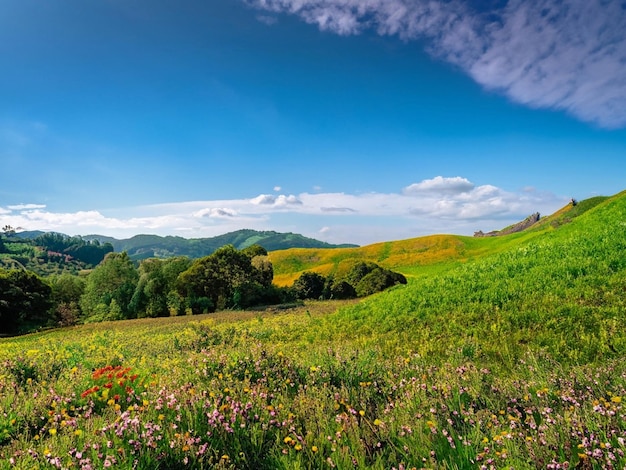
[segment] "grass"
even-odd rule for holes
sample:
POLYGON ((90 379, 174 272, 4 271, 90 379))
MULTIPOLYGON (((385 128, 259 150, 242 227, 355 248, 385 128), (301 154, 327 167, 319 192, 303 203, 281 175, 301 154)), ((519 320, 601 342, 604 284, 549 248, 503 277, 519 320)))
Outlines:
POLYGON ((291 269, 341 269, 342 265, 360 257, 412 274, 408 283, 362 301, 309 303, 292 309, 245 312, 222 312, 205 316, 139 320, 90 325, 0 340, 0 469, 67 468, 147 468, 342 469, 623 468, 626 464, 626 327, 622 321, 626 306, 626 196, 618 195, 598 202, 565 223, 544 223, 543 228, 504 237, 484 238, 438 236, 347 250, 289 250, 271 255, 283 276, 291 269))

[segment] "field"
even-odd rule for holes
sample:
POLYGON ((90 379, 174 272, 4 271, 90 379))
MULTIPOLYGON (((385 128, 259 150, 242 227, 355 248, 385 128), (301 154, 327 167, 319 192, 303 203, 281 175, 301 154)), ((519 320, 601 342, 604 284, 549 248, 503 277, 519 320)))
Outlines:
POLYGON ((278 278, 310 268, 334 272, 358 250, 367 258, 410 275, 408 283, 359 302, 310 302, 301 307, 95 324, 0 340, 0 469, 66 468, 173 469, 231 468, 244 469, 339 469, 624 468, 626 464, 626 325, 626 196, 622 194, 559 213, 533 230, 509 236, 479 239, 444 235, 357 249, 272 252, 278 278))

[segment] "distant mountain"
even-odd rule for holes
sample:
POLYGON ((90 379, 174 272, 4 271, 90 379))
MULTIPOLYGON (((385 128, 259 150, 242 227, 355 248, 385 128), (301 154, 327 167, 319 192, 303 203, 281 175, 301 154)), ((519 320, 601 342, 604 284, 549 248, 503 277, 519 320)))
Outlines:
POLYGON ((190 239, 176 236, 138 235, 128 239, 119 240, 114 238, 100 235, 89 235, 82 237, 86 240, 92 240, 96 239, 101 243, 111 243, 116 252, 126 251, 131 259, 138 260, 154 257, 165 258, 175 256, 187 256, 191 258, 199 258, 209 255, 221 247, 230 244, 239 250, 255 244, 262 246, 268 251, 282 250, 290 248, 340 248, 355 247, 359 245, 347 244, 335 245, 292 233, 281 233, 273 231, 260 231, 244 229, 214 237, 190 239))
POLYGON ((24 231, 14 232, 13 237, 21 239, 25 239, 28 240, 33 239, 45 233, 47 233, 43 231, 36 230, 34 231, 24 231))

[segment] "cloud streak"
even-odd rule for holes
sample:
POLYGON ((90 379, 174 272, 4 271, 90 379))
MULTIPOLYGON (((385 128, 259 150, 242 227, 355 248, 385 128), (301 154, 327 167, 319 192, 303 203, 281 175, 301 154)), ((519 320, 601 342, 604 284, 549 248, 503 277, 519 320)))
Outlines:
POLYGON ((626 6, 621 0, 510 0, 502 7, 487 12, 474 9, 475 2, 450 0, 245 0, 249 4, 266 11, 293 14, 323 30, 342 35, 358 34, 370 28, 381 35, 395 35, 405 40, 426 39, 428 53, 457 66, 486 89, 503 94, 513 101, 530 107, 562 110, 581 120, 606 128, 626 128, 626 6))
POLYGON ((477 186, 465 178, 439 176, 409 185, 395 193, 367 193, 363 194, 325 193, 268 196, 263 194, 253 198, 210 201, 194 201, 125 208, 105 214, 96 210, 62 213, 50 211, 40 204, 23 204, 0 207, 0 224, 23 227, 27 230, 59 231, 71 235, 99 234, 120 237, 127 237, 140 233, 152 233, 162 235, 182 235, 188 238, 214 236, 244 228, 262 230, 293 231, 312 237, 322 236, 326 241, 364 244, 444 232, 470 235, 476 230, 498 229, 524 218, 534 212, 551 213, 566 203, 568 199, 532 190, 509 192, 492 185, 477 186), (285 213, 290 213, 286 223, 285 213))

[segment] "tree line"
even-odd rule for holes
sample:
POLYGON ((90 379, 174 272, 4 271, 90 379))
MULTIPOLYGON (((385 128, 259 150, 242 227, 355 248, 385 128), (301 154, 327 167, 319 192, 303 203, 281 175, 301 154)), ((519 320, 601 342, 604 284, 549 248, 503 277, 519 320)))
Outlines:
POLYGON ((53 232, 44 233, 32 238, 20 236, 13 227, 6 225, 0 231, 0 266, 19 266, 44 276, 56 273, 68 272, 76 274, 83 269, 91 269, 100 263, 107 253, 113 252, 115 247, 110 243, 101 243, 97 240, 86 240, 79 236, 70 236, 53 232))
POLYGON ((357 262, 344 277, 324 276, 314 272, 304 272, 290 287, 279 287, 273 284, 273 267, 266 250, 258 244, 239 250, 230 244, 205 257, 194 260, 184 257, 146 259, 137 264, 125 253, 109 252, 99 264, 86 275, 61 274, 43 278, 25 269, 0 270, 0 334, 10 335, 27 332, 43 327, 68 326, 81 323, 150 317, 208 313, 226 309, 244 309, 256 306, 274 305, 309 299, 341 299, 363 297, 407 281, 402 274, 390 271, 370 262, 357 262))

